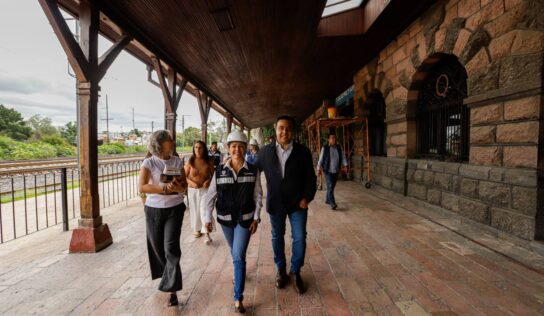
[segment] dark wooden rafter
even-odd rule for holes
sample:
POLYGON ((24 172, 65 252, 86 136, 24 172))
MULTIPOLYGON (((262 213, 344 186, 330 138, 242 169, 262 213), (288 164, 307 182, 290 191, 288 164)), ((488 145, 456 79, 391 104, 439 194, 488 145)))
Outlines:
POLYGON ((130 43, 133 37, 129 35, 124 35, 115 43, 99 58, 97 57, 98 47, 98 36, 92 36, 92 34, 98 34, 100 22, 98 4, 95 2, 81 2, 80 7, 87 6, 92 7, 91 10, 81 10, 79 17, 82 23, 87 21, 89 27, 81 28, 82 38, 88 38, 87 42, 82 40, 80 45, 74 37, 63 16, 55 0, 38 0, 49 21, 67 56, 71 66, 74 70, 79 81, 89 81, 93 79, 100 81, 121 51, 130 43), (93 72, 91 68, 98 67, 98 72, 93 72), (96 75, 98 78, 91 78, 91 75, 96 75), (97 15, 92 15, 93 10, 97 15))
POLYGON ((207 123, 209 116, 209 115, 213 100, 210 96, 206 95, 203 91, 198 91, 197 96, 197 98, 199 109, 201 120, 201 129, 202 137, 201 137, 203 141, 206 141, 207 135, 207 123))
POLYGON ((232 130, 233 118, 233 116, 231 115, 227 115, 226 118, 226 122, 227 134, 230 134, 232 130))
POLYGON ((153 56, 152 60, 154 68, 157 74, 158 79, 161 90, 162 91, 164 100, 165 100, 166 112, 173 112, 173 108, 174 100, 169 90, 166 82, 165 73, 159 59, 153 56))
MULTIPOLYGON (((186 78, 178 79, 179 75, 174 69, 170 67, 165 71, 162 66, 160 61, 157 57, 152 58, 154 68, 157 74, 158 78, 158 85, 161 89, 165 100, 165 104, 167 107, 167 112, 176 112, 183 92, 185 89, 188 82, 186 78)), ((149 80, 154 82, 152 79, 149 80)))
POLYGON ((178 91, 177 89, 176 96, 176 104, 178 104, 178 106, 181 99, 182 94, 185 89, 186 86, 188 82, 186 78, 183 78, 179 84, 178 91))
POLYGON ((104 53, 98 60, 98 80, 101 80, 113 62, 116 58, 131 41, 133 37, 129 35, 125 35, 111 46, 109 50, 104 53))
POLYGON ((38 0, 41 6, 58 39, 60 42, 77 77, 81 81, 89 81, 89 64, 87 59, 80 46, 74 37, 71 31, 63 17, 55 0, 38 0))
MULTIPOLYGON (((153 66, 157 74, 158 80, 158 85, 161 89, 165 102, 165 128, 169 130, 175 141, 176 135, 176 125, 177 111, 182 94, 185 89, 188 82, 186 78, 179 79, 180 75, 172 67, 168 67, 165 72, 160 60, 155 56, 152 57, 153 66)), ((151 77, 151 73, 149 70, 148 75, 148 81, 155 82, 151 77)))

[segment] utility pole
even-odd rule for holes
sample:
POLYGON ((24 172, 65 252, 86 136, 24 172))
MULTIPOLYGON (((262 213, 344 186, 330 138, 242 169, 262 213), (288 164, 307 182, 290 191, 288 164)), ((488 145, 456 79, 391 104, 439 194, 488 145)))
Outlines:
POLYGON ((154 130, 154 121, 151 121, 151 131, 153 134, 154 130))
POLYGON ((183 134, 182 143, 182 148, 185 144, 185 117, 190 116, 192 115, 188 115, 184 114, 182 115, 181 116, 182 133, 183 134))
POLYGON ((135 125, 134 112, 134 107, 132 107, 132 120, 133 132, 136 133, 135 125))
POLYGON ((112 117, 110 120, 109 116, 108 101, 108 96, 106 93, 106 107, 105 105, 106 113, 106 118, 101 120, 107 121, 106 122, 106 126, 107 138, 107 142, 109 145, 110 141, 109 125, 109 121, 114 119, 112 117))

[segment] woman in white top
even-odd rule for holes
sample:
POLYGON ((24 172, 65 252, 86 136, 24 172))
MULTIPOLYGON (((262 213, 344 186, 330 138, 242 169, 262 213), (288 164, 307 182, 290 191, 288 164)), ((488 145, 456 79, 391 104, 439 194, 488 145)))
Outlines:
POLYGON ((243 305, 246 268, 246 253, 251 235, 256 232, 260 218, 260 211, 262 207, 262 190, 259 171, 256 167, 245 162, 244 157, 247 147, 247 136, 240 131, 234 131, 227 136, 228 149, 231 156, 224 165, 220 165, 216 170, 211 181, 206 198, 206 205, 205 222, 208 229, 212 229, 212 213, 215 205, 217 212, 217 220, 221 225, 226 240, 230 248, 234 267, 234 311, 240 313, 244 313, 245 309, 243 305))
POLYGON ((147 246, 152 279, 162 278, 158 290, 170 293, 169 305, 179 305, 176 292, 182 289, 182 276, 179 262, 181 257, 180 240, 181 230, 184 213, 186 208, 183 202, 183 194, 187 189, 187 183, 182 169, 183 165, 180 158, 173 155, 174 143, 170 133, 165 130, 158 130, 152 134, 149 140, 148 149, 152 155, 144 160, 140 172, 139 188, 142 197, 145 197, 145 206, 147 246), (161 181, 161 176, 166 167, 179 171, 180 176, 176 176, 170 183, 166 178, 161 181))

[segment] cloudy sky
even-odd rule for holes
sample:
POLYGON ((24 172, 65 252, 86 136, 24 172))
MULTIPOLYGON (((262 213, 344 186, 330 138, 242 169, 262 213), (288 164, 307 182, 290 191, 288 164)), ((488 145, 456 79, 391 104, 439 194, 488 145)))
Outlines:
MULTIPOLYGON (((0 104, 16 109, 26 118, 36 114, 52 118, 55 125, 63 125, 68 122, 76 120, 75 79, 68 74, 68 62, 64 53, 37 0, 0 0, 0 104)), ((132 129, 132 107, 135 112, 135 127, 142 130, 151 130, 151 122, 155 121, 155 129, 164 123, 163 112, 154 110, 158 107, 163 108, 163 99, 160 89, 147 82, 147 74, 145 65, 123 51, 118 57, 101 82, 101 98, 99 102, 99 119, 105 118, 105 96, 108 95, 110 126, 111 131, 127 131, 132 129)), ((200 127, 200 118, 195 98, 185 92, 182 97, 178 111, 178 118, 182 115, 190 115, 185 118, 185 126, 200 127)), ((106 51, 111 43, 100 37, 99 53, 106 51)), ((212 110, 210 117, 211 122, 222 120, 222 116, 212 110)), ((99 120, 99 131, 105 130, 105 120, 99 120)), ((68 21, 69 25, 74 28, 74 21, 68 21)), ((178 131, 182 124, 178 121, 178 131)))

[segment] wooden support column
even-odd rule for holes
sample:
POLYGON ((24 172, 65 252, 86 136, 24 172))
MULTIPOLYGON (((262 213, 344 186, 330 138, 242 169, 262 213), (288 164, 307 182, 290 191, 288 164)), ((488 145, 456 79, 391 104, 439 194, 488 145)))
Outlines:
POLYGON ((198 91, 197 95, 197 99, 200 113, 201 121, 201 140, 205 142, 207 141, 207 123, 212 103, 212 98, 208 96, 203 92, 202 91, 198 91))
POLYGON ((78 223, 78 227, 73 230, 69 249, 71 253, 78 252, 98 252, 112 243, 112 238, 107 224, 103 223, 99 205, 98 174, 97 123, 97 110, 99 83, 109 67, 118 55, 132 39, 130 36, 124 36, 118 41, 102 56, 98 59, 98 35, 100 23, 98 1, 81 0, 79 9, 80 23, 80 44, 76 41, 64 19, 55 0, 38 0, 65 52, 78 80, 78 95, 80 107, 79 112, 80 119, 79 126, 80 140, 79 144, 80 166, 80 187, 81 191, 80 206, 81 218, 78 223))
POLYGON ((176 131, 177 111, 182 94, 188 81, 184 78, 180 81, 177 73, 172 67, 168 67, 166 74, 159 59, 153 56, 152 61, 159 80, 159 86, 163 93, 165 108, 165 121, 164 125, 166 130, 170 131, 171 134, 174 141, 174 149, 175 151, 176 131))
POLYGON ((229 114, 229 115, 226 116, 226 123, 227 135, 231 133, 232 129, 233 120, 233 116, 229 114))

